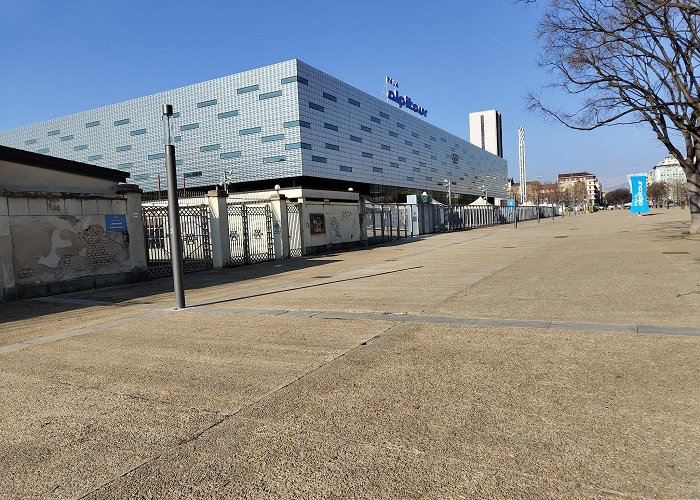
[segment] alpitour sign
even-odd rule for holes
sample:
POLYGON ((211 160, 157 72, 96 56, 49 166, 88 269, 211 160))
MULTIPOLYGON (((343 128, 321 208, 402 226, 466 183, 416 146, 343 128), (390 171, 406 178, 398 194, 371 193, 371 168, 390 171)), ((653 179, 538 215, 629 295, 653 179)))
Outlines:
POLYGON ((422 116, 427 116, 428 110, 413 103, 409 96, 401 96, 398 91, 388 90, 387 93, 387 97, 398 104, 400 108, 405 107, 417 113, 422 116))

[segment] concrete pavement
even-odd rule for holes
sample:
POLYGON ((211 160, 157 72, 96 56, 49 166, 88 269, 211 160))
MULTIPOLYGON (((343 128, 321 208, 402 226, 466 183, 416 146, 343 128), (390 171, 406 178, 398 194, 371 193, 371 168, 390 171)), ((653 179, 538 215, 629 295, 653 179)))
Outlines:
POLYGON ((0 306, 0 496, 9 498, 240 497, 256 498, 407 497, 513 498, 524 497, 583 498, 617 496, 664 498, 700 498, 700 239, 681 235, 688 213, 673 209, 638 218, 624 212, 606 212, 561 219, 438 235, 407 243, 186 276, 188 309, 174 312, 168 279, 0 306))

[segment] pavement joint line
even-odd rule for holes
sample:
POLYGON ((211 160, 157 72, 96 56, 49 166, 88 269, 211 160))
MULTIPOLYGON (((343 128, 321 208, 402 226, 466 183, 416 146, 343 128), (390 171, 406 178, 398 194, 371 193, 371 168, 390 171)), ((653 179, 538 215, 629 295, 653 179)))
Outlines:
POLYGON ((227 307, 205 307, 209 311, 221 313, 248 315, 291 316, 336 320, 358 320, 381 321, 432 324, 451 324, 481 327, 492 326, 510 328, 529 328, 549 330, 554 329, 561 329, 577 331, 586 331, 620 333, 679 335, 700 336, 700 328, 657 325, 644 325, 586 322, 558 320, 539 320, 496 318, 479 318, 406 314, 400 313, 373 313, 338 311, 313 311, 278 309, 254 309, 227 307))
POLYGON ((316 367, 302 373, 288 382, 282 384, 247 404, 243 405, 235 411, 222 417, 222 418, 178 443, 144 460, 130 469, 107 481, 78 497, 80 500, 92 494, 96 494, 101 489, 128 475, 144 466, 157 460, 171 451, 196 440, 207 432, 217 427, 228 420, 238 416, 241 413, 304 379, 357 349, 365 346, 372 340, 377 338, 386 333, 398 325, 393 325, 378 333, 375 333, 344 351, 323 362, 316 367))

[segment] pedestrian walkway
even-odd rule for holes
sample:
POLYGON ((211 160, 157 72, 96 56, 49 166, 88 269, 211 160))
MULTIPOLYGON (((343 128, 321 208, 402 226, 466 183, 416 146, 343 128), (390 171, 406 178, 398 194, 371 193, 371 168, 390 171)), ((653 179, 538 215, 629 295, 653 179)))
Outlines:
POLYGON ((138 496, 269 497, 584 497, 617 496, 684 498, 700 496, 700 412, 700 238, 683 236, 688 211, 663 210, 641 218, 622 212, 606 212, 559 219, 436 235, 415 241, 337 254, 186 275, 188 309, 175 312, 168 278, 133 285, 0 305, 0 433, 0 496, 118 498, 138 496))

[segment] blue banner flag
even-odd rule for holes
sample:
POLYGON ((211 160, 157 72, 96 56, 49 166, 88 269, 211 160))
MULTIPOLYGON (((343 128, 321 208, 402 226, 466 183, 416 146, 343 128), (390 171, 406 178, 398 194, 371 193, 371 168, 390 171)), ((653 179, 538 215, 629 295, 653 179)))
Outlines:
POLYGON ((645 213, 649 211, 649 207, 647 202, 646 187, 647 180, 646 176, 633 176, 630 178, 631 188, 631 198, 632 196, 630 212, 645 213))

